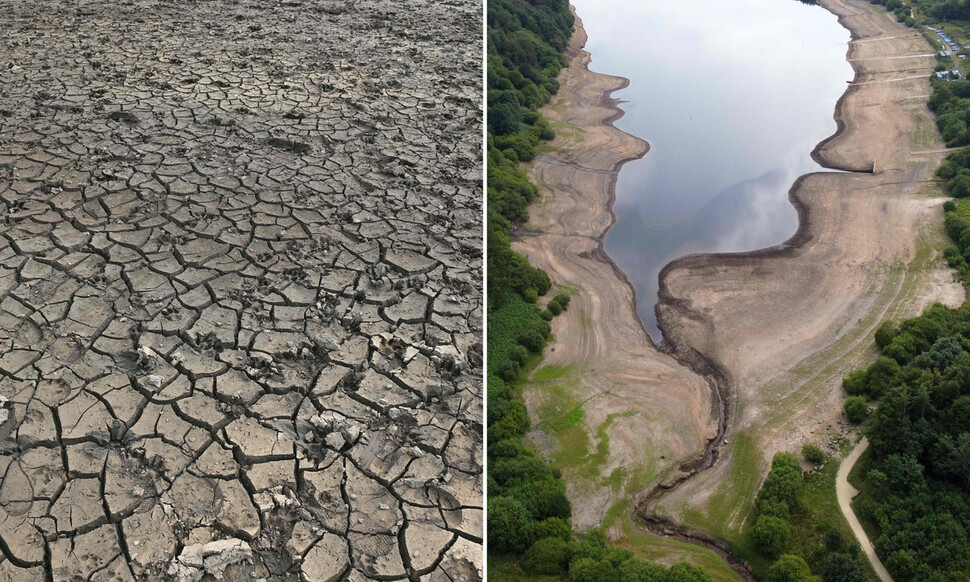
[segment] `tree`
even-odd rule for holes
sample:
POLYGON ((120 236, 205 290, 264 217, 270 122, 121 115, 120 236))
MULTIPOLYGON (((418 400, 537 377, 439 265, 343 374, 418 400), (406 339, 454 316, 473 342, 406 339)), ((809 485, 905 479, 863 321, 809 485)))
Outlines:
POLYGON ((534 541, 535 522, 521 502, 512 497, 489 497, 487 514, 488 530, 488 548, 499 553, 521 552, 527 549, 534 541))
POLYGON ((767 582, 809 582, 815 580, 808 565, 801 557, 790 554, 785 554, 770 566, 767 575, 767 582))
POLYGON ((840 553, 835 553, 830 556, 825 565, 823 573, 823 582, 865 582, 866 578, 864 565, 859 558, 840 553))
POLYGON ((527 573, 545 575, 557 575, 566 571, 569 557, 567 542, 560 538, 552 537, 539 539, 523 554, 520 562, 522 567, 527 573))
POLYGON ((613 564, 606 560, 598 560, 591 558, 581 558, 571 563, 569 569, 568 582, 615 582, 617 578, 617 572, 613 564))
POLYGON ((842 382, 844 388, 848 394, 855 395, 866 394, 868 391, 868 372, 865 370, 857 370, 850 373, 842 382))
POLYGON ((859 396, 853 396, 846 399, 844 403, 844 411, 848 420, 854 424, 858 424, 864 421, 868 415, 868 408, 865 397, 859 396))
POLYGON ((541 521, 536 528, 536 537, 540 539, 542 538, 555 537, 563 540, 567 542, 570 540, 572 531, 570 520, 557 517, 550 517, 541 521))
POLYGON ((680 562, 671 567, 663 581, 666 582, 712 582, 712 576, 703 569, 699 567, 691 565, 685 562, 680 562))
POLYGON ((938 463, 941 473, 959 477, 966 489, 970 490, 970 433, 964 432, 954 439, 949 436, 941 436, 939 445, 942 451, 938 463))
POLYGON ((508 104, 503 104, 489 110, 488 120, 492 130, 495 135, 506 135, 515 133, 520 129, 519 120, 508 104))
POLYGON ((875 342, 880 349, 884 348, 890 344, 895 334, 895 327, 891 321, 884 321, 877 329, 875 333, 875 342))
POLYGON ((778 557, 787 546, 791 535, 791 528, 788 522, 780 518, 766 515, 760 515, 751 531, 752 538, 759 552, 765 556, 773 558, 778 557))
POLYGON ((667 570, 664 566, 637 558, 633 558, 622 563, 618 568, 619 582, 665 582, 667 574, 667 570))

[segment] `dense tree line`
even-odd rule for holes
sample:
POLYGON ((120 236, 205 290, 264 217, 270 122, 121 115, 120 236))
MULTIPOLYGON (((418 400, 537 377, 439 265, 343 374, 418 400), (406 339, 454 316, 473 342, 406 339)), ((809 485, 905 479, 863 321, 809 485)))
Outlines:
POLYGON ((970 88, 970 81, 964 80, 957 81, 933 81, 933 92, 928 103, 929 107, 937 116, 937 126, 948 147, 956 147, 970 144, 970 88))
POLYGON ((900 0, 870 0, 871 4, 883 5, 889 11, 894 13, 898 22, 902 22, 911 27, 915 27, 916 21, 913 15, 911 8, 900 0))
POLYGON ((866 495, 859 509, 860 517, 874 523, 879 531, 873 544, 888 569, 899 580, 953 581, 970 579, 970 308, 952 309, 936 304, 919 317, 881 327, 876 339, 883 355, 865 371, 854 373, 845 383, 852 392, 876 404, 863 430, 871 443, 871 459, 866 469, 866 495))
POLYGON ((819 508, 812 507, 812 493, 826 495, 830 503, 835 503, 834 476, 838 466, 816 445, 806 445, 803 449, 804 458, 819 470, 805 475, 796 457, 790 453, 779 453, 774 456, 769 473, 755 499, 755 518, 747 532, 756 552, 771 561, 766 570, 765 579, 769 582, 866 582, 865 566, 858 545, 845 539, 838 527, 813 513, 819 508))
POLYGON ((548 321, 568 308, 570 297, 565 293, 558 294, 541 309, 536 303, 551 288, 548 276, 510 248, 510 233, 514 224, 527 220, 527 207, 538 193, 518 164, 533 159, 537 142, 554 136, 538 109, 558 90, 557 74, 567 63, 564 53, 574 25, 567 0, 490 0, 487 13, 488 199, 488 359, 487 363, 488 489, 488 552, 492 555, 519 555, 519 565, 526 574, 558 576, 570 582, 711 582, 705 570, 684 563, 668 568, 634 557, 631 552, 608 546, 604 532, 596 528, 576 540, 570 523, 571 509, 560 474, 524 440, 530 422, 526 407, 517 395, 515 382, 524 366, 543 350, 551 329, 548 321))

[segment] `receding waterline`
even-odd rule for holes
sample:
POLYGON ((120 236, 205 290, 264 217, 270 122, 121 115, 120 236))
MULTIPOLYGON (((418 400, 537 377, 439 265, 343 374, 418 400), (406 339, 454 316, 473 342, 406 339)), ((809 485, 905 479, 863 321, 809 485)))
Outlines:
POLYGON ((845 58, 849 34, 826 10, 791 0, 736 0, 730 3, 701 0, 628 2, 619 0, 573 0, 587 30, 593 70, 630 78, 630 87, 614 94, 626 114, 615 125, 650 142, 651 149, 645 158, 624 165, 617 182, 614 210, 618 220, 606 238, 606 251, 627 275, 637 291, 639 316, 655 341, 661 339, 654 312, 660 270, 672 260, 691 253, 748 251, 780 244, 797 230, 797 214, 787 195, 797 176, 821 169, 809 156, 816 144, 837 131, 832 111, 854 73, 845 58))

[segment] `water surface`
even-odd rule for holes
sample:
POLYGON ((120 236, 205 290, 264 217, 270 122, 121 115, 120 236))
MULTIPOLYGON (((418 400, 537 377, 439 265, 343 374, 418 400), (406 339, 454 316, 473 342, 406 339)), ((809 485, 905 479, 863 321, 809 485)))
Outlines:
POLYGON ((792 0, 572 0, 588 33, 593 70, 630 78, 630 87, 614 94, 626 114, 615 125, 650 142, 651 149, 644 159, 625 164, 618 178, 614 211, 619 219, 606 238, 606 250, 629 277, 638 294, 638 312, 651 336, 660 339, 655 316, 659 271, 671 260, 690 253, 747 251, 780 244, 797 230, 797 214, 788 200, 788 190, 799 175, 822 169, 809 156, 816 144, 835 132, 834 106, 854 74, 845 59, 849 34, 827 10, 792 0))

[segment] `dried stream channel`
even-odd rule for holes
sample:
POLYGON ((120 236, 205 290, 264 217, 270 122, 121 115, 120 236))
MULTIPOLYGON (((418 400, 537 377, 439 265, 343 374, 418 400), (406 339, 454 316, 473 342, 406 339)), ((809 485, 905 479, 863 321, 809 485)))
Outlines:
POLYGON ((832 108, 854 75, 845 55, 849 34, 830 12, 816 6, 773 0, 747 0, 728 4, 707 0, 675 2, 622 3, 618 0, 574 0, 589 35, 587 49, 594 55, 593 70, 630 78, 630 87, 614 93, 626 114, 616 122, 618 128, 649 141, 652 150, 643 159, 628 163, 618 177, 614 209, 617 219, 606 240, 606 250, 636 287, 639 316, 655 341, 661 340, 654 312, 660 270, 673 259, 692 253, 748 251, 780 244, 795 232, 798 222, 795 208, 788 202, 788 191, 799 175, 822 169, 809 157, 814 146, 837 130, 832 108))

